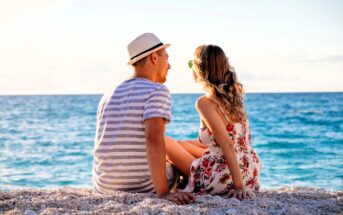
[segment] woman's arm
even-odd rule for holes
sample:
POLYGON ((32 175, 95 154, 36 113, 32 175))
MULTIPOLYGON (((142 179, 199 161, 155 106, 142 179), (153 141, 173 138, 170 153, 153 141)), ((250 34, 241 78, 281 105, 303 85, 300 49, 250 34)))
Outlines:
POLYGON ((205 97, 200 97, 196 103, 196 108, 198 111, 202 120, 203 120, 209 129, 212 133, 216 142, 220 147, 223 151, 224 156, 232 177, 235 190, 240 190, 244 189, 244 185, 242 180, 239 166, 236 155, 234 146, 232 141, 227 133, 225 126, 222 119, 216 110, 216 104, 207 98, 205 97))

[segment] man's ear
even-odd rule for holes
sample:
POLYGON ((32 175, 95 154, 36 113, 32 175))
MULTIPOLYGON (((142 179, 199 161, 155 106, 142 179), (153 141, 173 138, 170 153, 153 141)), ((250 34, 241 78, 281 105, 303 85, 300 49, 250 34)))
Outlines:
POLYGON ((153 52, 150 56, 150 58, 153 64, 156 64, 158 54, 155 52, 153 52))

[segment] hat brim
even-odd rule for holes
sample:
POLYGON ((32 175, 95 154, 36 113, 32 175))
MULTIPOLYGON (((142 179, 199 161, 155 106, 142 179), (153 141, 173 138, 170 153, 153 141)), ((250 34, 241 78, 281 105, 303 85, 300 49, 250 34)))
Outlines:
POLYGON ((158 47, 143 54, 131 60, 126 64, 131 65, 147 56, 148 56, 152 53, 164 48, 166 48, 170 46, 170 44, 165 44, 163 45, 158 47))

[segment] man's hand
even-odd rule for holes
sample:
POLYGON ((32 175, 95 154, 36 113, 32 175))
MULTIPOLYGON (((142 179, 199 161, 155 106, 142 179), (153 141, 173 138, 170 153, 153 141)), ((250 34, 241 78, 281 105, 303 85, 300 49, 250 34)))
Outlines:
POLYGON ((166 199, 174 202, 179 205, 190 204, 190 203, 194 203, 195 199, 194 195, 192 193, 182 192, 178 192, 174 193, 170 193, 162 197, 164 199, 166 199))
POLYGON ((250 199, 255 197, 255 193, 251 190, 249 190, 244 188, 242 189, 232 189, 228 192, 228 196, 230 197, 234 197, 240 200, 245 199, 250 199))

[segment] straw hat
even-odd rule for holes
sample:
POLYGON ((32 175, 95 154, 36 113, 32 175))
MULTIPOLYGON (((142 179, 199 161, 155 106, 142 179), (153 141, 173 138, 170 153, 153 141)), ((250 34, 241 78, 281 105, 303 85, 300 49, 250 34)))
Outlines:
POLYGON ((130 60, 127 65, 131 65, 149 55, 152 53, 164 48, 166 48, 170 46, 170 44, 163 44, 160 40, 160 39, 156 37, 153 33, 144 33, 132 41, 127 47, 130 59, 130 60))

